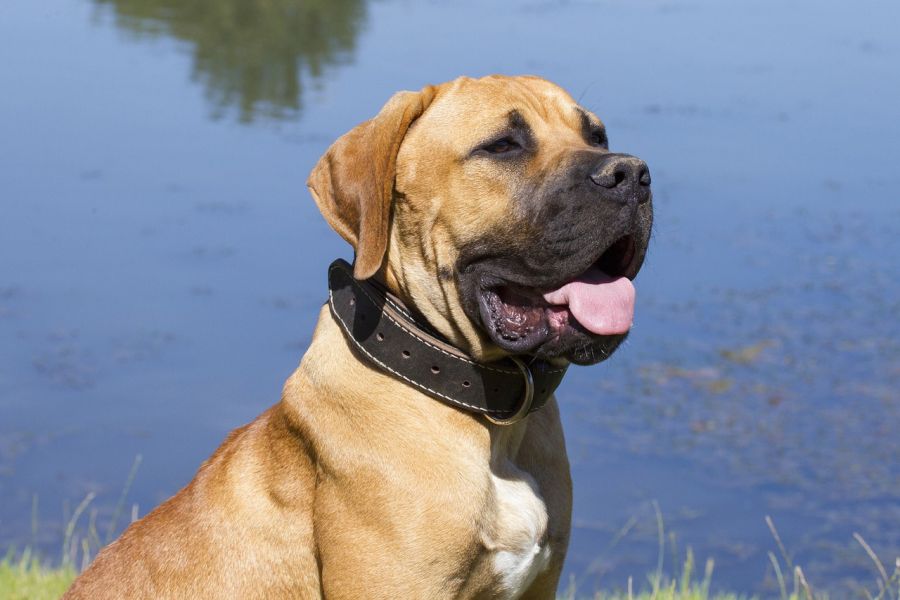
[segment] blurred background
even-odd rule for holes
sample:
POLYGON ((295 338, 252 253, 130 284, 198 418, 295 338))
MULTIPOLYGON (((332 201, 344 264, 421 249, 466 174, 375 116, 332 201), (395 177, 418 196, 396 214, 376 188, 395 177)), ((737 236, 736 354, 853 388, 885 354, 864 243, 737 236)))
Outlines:
POLYGON ((583 591, 621 586, 658 568, 677 573, 690 546, 700 561, 715 558, 714 587, 766 594, 777 589, 768 553, 778 548, 763 518, 770 514, 789 553, 816 589, 851 598, 878 575, 852 534, 858 531, 889 566, 900 553, 900 228, 900 109, 900 4, 887 0, 656 0, 415 2, 407 0, 4 0, 0 12, 0 547, 34 545, 51 558, 59 556, 66 523, 86 494, 95 493, 77 528, 120 529, 128 519, 111 520, 136 456, 143 459, 125 498, 125 512, 142 515, 183 486, 228 432, 271 405, 308 344, 318 309, 326 297, 325 268, 350 250, 319 216, 304 184, 310 168, 333 139, 376 112, 392 92, 467 75, 532 73, 554 80, 606 121, 613 149, 636 154, 648 161, 654 176, 656 227, 648 262, 638 278, 637 321, 629 341, 611 360, 594 368, 573 368, 559 391, 575 482, 574 530, 566 574, 583 591))

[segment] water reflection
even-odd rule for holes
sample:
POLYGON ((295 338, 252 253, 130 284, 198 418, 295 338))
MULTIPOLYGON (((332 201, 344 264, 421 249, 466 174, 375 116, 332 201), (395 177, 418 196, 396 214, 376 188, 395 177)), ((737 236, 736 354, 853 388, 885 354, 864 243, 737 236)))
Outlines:
POLYGON ((192 79, 202 84, 214 118, 221 118, 233 114, 243 123, 262 118, 278 120, 296 118, 301 113, 305 78, 314 80, 321 77, 327 68, 350 58, 366 16, 364 0, 192 0, 93 0, 103 14, 111 14, 117 26, 139 41, 167 36, 189 43, 193 59, 192 79))

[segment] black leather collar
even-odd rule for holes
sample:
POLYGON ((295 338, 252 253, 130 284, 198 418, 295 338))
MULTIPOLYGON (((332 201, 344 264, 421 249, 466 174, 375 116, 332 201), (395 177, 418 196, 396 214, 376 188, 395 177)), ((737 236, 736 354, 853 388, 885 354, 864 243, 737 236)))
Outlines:
POLYGON ((380 285, 370 281, 359 281, 354 278, 352 265, 338 258, 329 268, 329 304, 331 312, 358 356, 392 376, 436 399, 466 411, 480 413, 496 424, 510 424, 541 408, 561 382, 567 367, 558 367, 537 359, 509 358, 492 363, 481 363, 473 360, 451 345, 380 285))

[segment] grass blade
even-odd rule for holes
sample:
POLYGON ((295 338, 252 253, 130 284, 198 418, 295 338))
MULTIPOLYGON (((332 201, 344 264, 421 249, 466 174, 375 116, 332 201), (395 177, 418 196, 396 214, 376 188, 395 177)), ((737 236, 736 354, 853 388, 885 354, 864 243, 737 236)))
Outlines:
POLYGON ((142 455, 138 454, 135 458, 126 480, 126 482, 115 508, 106 534, 105 543, 111 542, 116 529, 118 520, 124 508, 127 495, 134 480, 138 469, 142 461, 142 455))

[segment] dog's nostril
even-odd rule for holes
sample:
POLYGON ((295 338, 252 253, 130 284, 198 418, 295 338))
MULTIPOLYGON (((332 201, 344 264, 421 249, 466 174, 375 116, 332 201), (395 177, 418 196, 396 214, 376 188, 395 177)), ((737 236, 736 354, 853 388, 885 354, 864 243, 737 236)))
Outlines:
POLYGON ((597 185, 604 188, 611 189, 617 185, 614 177, 608 174, 594 174, 589 177, 592 182, 597 185))
POLYGON ((639 183, 643 186, 647 186, 651 185, 651 177, 648 169, 645 166, 641 171, 639 179, 639 183))
POLYGON ((597 171, 589 175, 590 180, 600 187, 612 190, 629 188, 641 185, 649 185, 649 175, 646 164, 642 161, 634 157, 624 156, 607 156, 599 166, 597 171))

